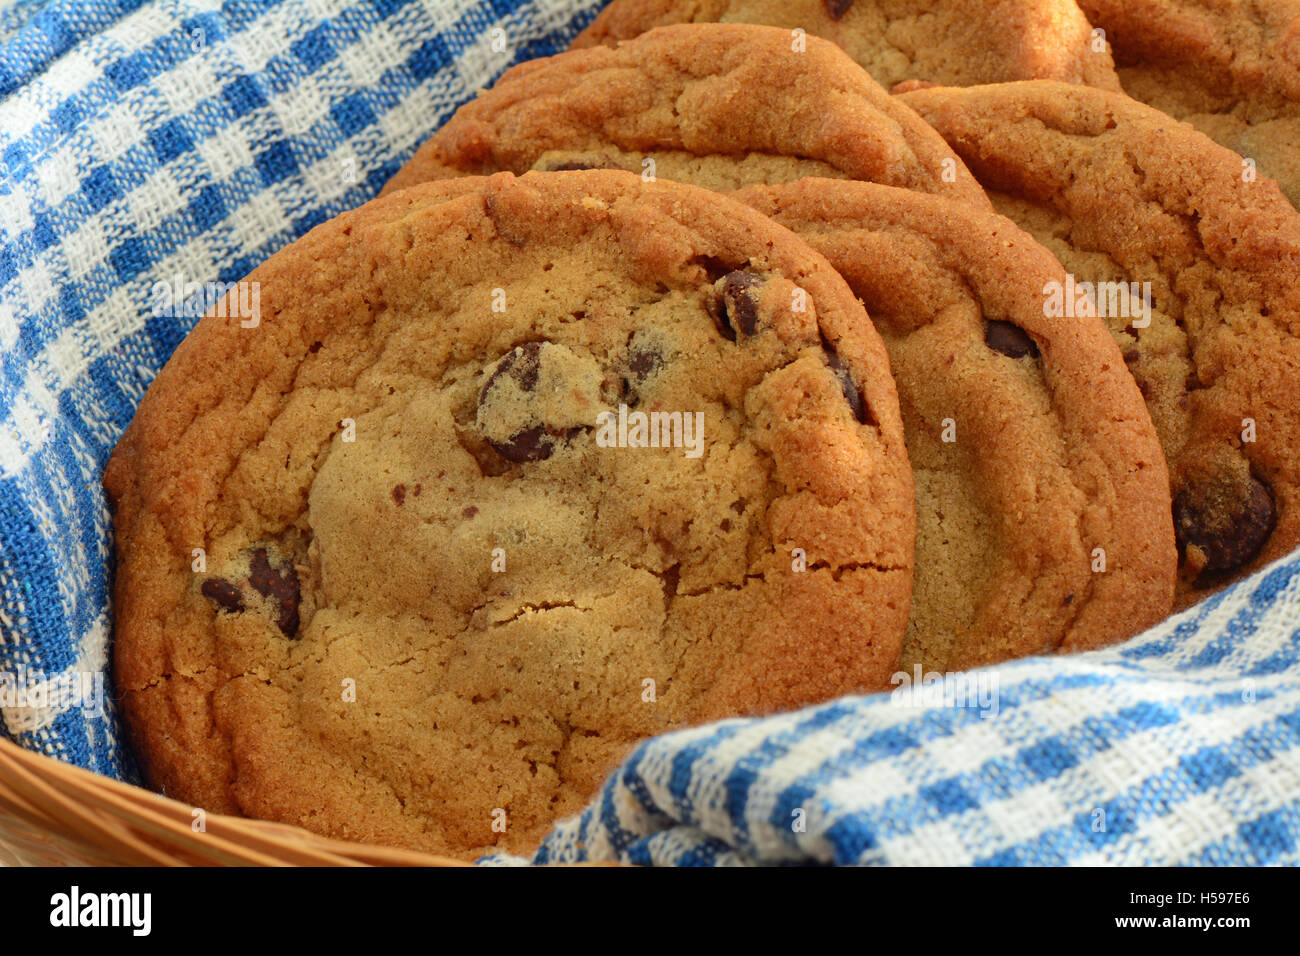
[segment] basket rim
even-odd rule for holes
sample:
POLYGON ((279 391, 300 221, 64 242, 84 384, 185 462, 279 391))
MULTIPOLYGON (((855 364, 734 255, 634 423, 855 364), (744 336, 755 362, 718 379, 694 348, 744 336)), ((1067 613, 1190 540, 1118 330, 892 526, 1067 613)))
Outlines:
POLYGON ((472 867, 470 862, 424 852, 341 840, 322 836, 296 826, 203 811, 203 829, 195 829, 197 807, 24 748, 5 737, 0 737, 0 819, 8 815, 51 837, 52 849, 56 841, 88 849, 121 865, 181 866, 185 865, 472 867))

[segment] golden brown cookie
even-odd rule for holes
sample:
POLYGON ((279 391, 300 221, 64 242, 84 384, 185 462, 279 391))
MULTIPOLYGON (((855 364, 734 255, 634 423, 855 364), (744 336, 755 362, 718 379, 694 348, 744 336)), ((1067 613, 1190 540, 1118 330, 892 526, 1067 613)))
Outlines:
POLYGON ((810 179, 790 184, 747 189, 734 195, 798 234, 833 264, 865 305, 890 354, 916 483, 918 532, 912 610, 903 658, 903 670, 952 671, 1036 653, 1090 649, 1122 640, 1165 618, 1172 606, 1177 563, 1164 456, 1140 393, 1101 319, 1045 317, 1043 287, 1066 280, 1058 260, 1006 218, 941 198, 879 185, 810 179))
POLYGON ((1108 45, 1098 36, 1073 0, 861 0, 614 0, 573 43, 574 49, 631 39, 654 27, 685 22, 724 22, 762 24, 803 31, 835 42, 887 89, 904 82, 920 81, 946 85, 969 85, 1027 79, 1052 79, 1118 90, 1119 86, 1108 45))
POLYGON ((812 175, 880 182, 989 204, 978 185, 933 130, 876 83, 833 44, 810 36, 793 42, 789 31, 750 25, 690 24, 661 28, 617 47, 575 51, 519 65, 506 73, 495 86, 459 110, 385 187, 386 192, 427 180, 496 172, 611 167, 718 189, 788 181, 812 175))
POLYGON ((1187 125, 1120 94, 1041 81, 979 87, 922 89, 903 97, 941 131, 994 196, 996 205, 1057 255, 1078 284, 1050 304, 1075 314, 1090 307, 1102 313, 1145 397, 1169 462, 1175 527, 1183 557, 1178 601, 1185 606, 1212 588, 1256 569, 1300 545, 1300 283, 1300 217, 1271 179, 1252 177, 1240 157, 1187 125))
POLYGON ((1114 45, 1121 83, 1128 95, 1192 124, 1215 141, 1255 161, 1261 174, 1275 178, 1293 204, 1300 208, 1300 0, 1081 0, 1080 5, 1114 45))
POLYGON ((491 847, 527 851, 555 818, 578 811, 632 744, 649 735, 731 714, 759 713, 889 685, 906 627, 915 529, 912 480, 886 351, 850 290, 819 254, 751 209, 705 190, 605 171, 460 180, 417 187, 373 202, 322 225, 254 270, 261 310, 255 327, 214 313, 201 320, 157 377, 105 471, 116 527, 115 671, 125 716, 149 784, 206 809, 294 823, 331 836, 471 856, 491 847))

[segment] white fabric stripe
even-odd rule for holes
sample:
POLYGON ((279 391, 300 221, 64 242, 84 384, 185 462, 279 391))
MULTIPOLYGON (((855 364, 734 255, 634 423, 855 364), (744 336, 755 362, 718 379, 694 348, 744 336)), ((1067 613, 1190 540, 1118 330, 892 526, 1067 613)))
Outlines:
MULTIPOLYGON (((906 777, 893 760, 876 761, 848 777, 818 784, 819 796, 841 806, 864 806, 864 792, 876 806, 896 797, 914 797, 918 787, 963 773, 976 773, 987 761, 999 758, 1013 763, 1020 750, 1050 736, 1067 735, 1090 715, 1110 713, 1139 702, 1176 702, 1207 691, 1199 682, 1154 681, 1146 684, 1074 687, 1022 706, 1013 715, 960 727, 950 736, 929 739, 922 750, 906 752, 899 761, 914 764, 906 777), (1026 723, 1026 730, 1007 739, 1005 721, 1015 715, 1026 723), (1131 699, 1114 700, 1118 686, 1132 691, 1131 699)), ((1071 808, 1061 802, 1058 789, 1092 794, 1093 804, 1103 802, 1146 775, 1124 778, 1109 761, 1124 761, 1135 751, 1152 751, 1128 769, 1138 774, 1169 752, 1167 743, 1158 740, 1168 727, 1148 730, 1127 737, 1118 746, 1093 756, 1053 781, 1029 787, 1006 800, 995 801, 964 817, 987 813, 991 823, 989 845, 977 854, 983 856, 1005 847, 1005 833, 1023 833, 1025 818, 1038 818, 1046 827, 1087 808, 1077 799, 1071 808), (1061 782, 1072 777, 1084 777, 1067 787, 1061 782), (1028 792, 1033 798, 1017 799, 1028 792)), ((849 734, 843 720, 802 737, 795 751, 759 768, 760 777, 750 790, 750 820, 767 821, 777 798, 799 774, 812 771, 828 758, 853 746, 857 738, 916 719, 920 711, 890 706, 868 712, 874 718, 887 711, 895 720, 860 728, 860 733, 849 734)), ((793 715, 750 726, 713 749, 707 765, 697 768, 688 790, 703 829, 733 843, 736 832, 725 810, 725 781, 737 760, 766 739, 793 728, 798 718, 793 715)), ((655 799, 667 802, 672 756, 696 740, 708 739, 714 731, 706 728, 673 740, 673 750, 654 748, 641 765, 641 775, 655 799)), ((920 827, 911 837, 894 837, 887 851, 892 860, 896 842, 905 848, 911 839, 927 847, 943 846, 952 861, 948 819, 920 827)), ((759 851, 770 858, 791 857, 789 846, 760 825, 750 831, 759 851)), ((826 821, 809 818, 810 838, 802 848, 815 858, 826 858, 830 852, 819 832, 826 821)), ((1085 658, 1077 657, 1055 662, 1083 670, 1085 658)), ((1251 720, 1239 720, 1233 726, 1250 726, 1251 720)), ((1201 718, 1213 727, 1216 716, 1201 718)))
MULTIPOLYGON (((1107 750, 1100 751, 1052 780, 1018 790, 1001 800, 984 802, 980 808, 945 819, 944 826, 959 818, 964 830, 968 819, 995 811, 999 819, 1013 823, 999 834, 994 851, 1022 842, 1031 831, 1022 821, 1026 816, 1053 820, 1056 827, 1068 824, 1076 813, 1087 812, 1149 779, 1176 767, 1182 757, 1208 746, 1223 746, 1249 729, 1272 721, 1281 709, 1293 709, 1300 700, 1300 694, 1290 694, 1266 707, 1223 708, 1206 714, 1185 713, 1177 724, 1140 731, 1107 750)), ((914 827, 911 832, 882 840, 882 847, 892 862, 924 863, 939 858, 952 862, 953 846, 937 842, 934 823, 914 827)), ((880 803, 892 796, 911 796, 915 785, 898 794, 874 794, 868 767, 848 781, 835 781, 826 788, 828 798, 849 805, 863 805, 862 793, 873 793, 872 802, 880 803)), ((1087 708, 1046 723, 1049 728, 1088 712, 1087 708)), ((942 766, 943 754, 926 754, 942 766)), ((1203 693, 1200 687, 1187 687, 1185 693, 1203 693)), ((1123 846, 1132 836, 1117 841, 1116 847, 1123 846)), ((1139 824, 1139 837, 1146 825, 1139 824)))
MULTIPOLYGON (((292 12, 283 7, 272 10, 247 28, 246 33, 261 38, 249 45, 243 32, 233 43, 229 39, 213 46, 214 55, 225 53, 245 63, 249 72, 261 72, 269 59, 283 51, 284 46, 280 41, 273 45, 265 41, 266 36, 285 34, 292 12), (251 60, 250 48, 256 48, 262 55, 251 60)), ((0 461, 9 473, 21 471, 44 446, 49 432, 39 429, 38 422, 12 414, 0 422, 0 436, 8 435, 10 439, 0 438, 0 461)), ((56 366, 44 351, 33 362, 33 370, 24 382, 24 392, 38 387, 45 395, 60 395, 81 378, 93 360, 92 356, 80 352, 71 366, 56 366)), ((254 219, 261 229, 255 228, 236 243, 243 248, 259 248, 288 223, 282 206, 269 191, 251 199, 238 210, 244 217, 261 202, 275 204, 254 219), (272 222, 280 228, 271 229, 272 222)), ((461 62, 456 61, 451 71, 457 77, 448 89, 454 90, 456 99, 466 99, 491 75, 486 73, 465 77, 461 62)), ((268 96, 268 105, 254 116, 246 117, 215 138, 233 142, 244 137, 229 135, 247 121, 268 122, 267 115, 282 116, 282 97, 268 96)), ((341 144, 326 156, 306 168, 326 164, 336 171, 353 148, 347 144, 341 144)), ((102 303, 75 326, 82 334, 104 339, 92 329, 92 315, 105 309, 102 303)), ((110 226, 114 217, 111 205, 88 221, 96 227, 110 226)), ((135 322, 121 325, 126 335, 143 327, 144 316, 138 313, 135 322)), ((216 91, 193 84, 188 87, 195 94, 213 95, 216 91)), ((160 171, 152 174, 136 190, 148 190, 160 171)), ((340 187, 331 197, 315 197, 316 202, 325 202, 346 192, 340 187)), ((167 72, 179 72, 191 68, 188 61, 167 72)), ((149 85, 140 89, 148 96, 158 96, 149 85)), ((412 110, 408 115, 417 122, 425 117, 412 110)), ((141 296, 137 313, 147 306, 147 301, 141 296)), ((204 270, 191 268, 185 273, 191 277, 204 270)), ((128 29, 123 23, 110 36, 128 29)), ((300 202, 304 201, 295 187, 293 194, 300 202)), ((116 347, 118 340, 106 343, 106 348, 116 347)), ((487 61, 489 67, 499 66, 496 60, 487 61)), ((368 39, 359 39, 358 44, 369 44, 368 39)), ((46 308, 53 308, 52 300, 46 302, 46 308)), ((77 230, 87 228, 83 222, 77 230)), ((188 104, 191 110, 197 101, 188 104)))
MULTIPOLYGON (((103 674, 107 665, 108 630, 105 616, 101 617, 86 635, 78 659, 70 668, 40 682, 23 682, 24 689, 36 689, 47 694, 58 686, 60 680, 74 674, 103 674)), ((34 733, 49 727, 63 710, 57 707, 9 707, 0 709, 6 727, 13 733, 34 733)))
POLYGON ((1078 858, 1076 866, 1122 865, 1173 865, 1195 858, 1211 845, 1233 836, 1240 825, 1269 812, 1292 804, 1300 790, 1300 775, 1294 763, 1273 760, 1259 763, 1205 792, 1197 794, 1174 806, 1170 814, 1150 821, 1134 834, 1124 838, 1110 851, 1087 854, 1078 858))
MULTIPOLYGON (((823 821, 819 819, 819 808, 814 805, 802 806, 804 831, 794 834, 797 848, 786 841, 785 834, 791 832, 795 821, 793 817, 786 821, 786 830, 775 832, 767 824, 775 810, 778 799, 800 777, 813 772, 821 765, 851 750, 859 742, 847 736, 842 720, 826 727, 801 736, 788 752, 760 768, 758 780, 750 787, 747 814, 751 824, 749 836, 758 854, 769 859, 795 859, 804 856, 829 861, 832 852, 830 844, 823 836, 823 821)), ((877 764, 883 787, 889 778, 900 784, 903 780, 891 764, 877 764)))

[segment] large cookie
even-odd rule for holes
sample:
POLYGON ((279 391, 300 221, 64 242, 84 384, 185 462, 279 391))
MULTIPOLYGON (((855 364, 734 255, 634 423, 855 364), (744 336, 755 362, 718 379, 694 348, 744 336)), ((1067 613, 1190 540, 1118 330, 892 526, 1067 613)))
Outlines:
POLYGON ((746 189, 735 196, 794 231, 827 257, 862 301, 889 350, 916 484, 918 532, 912 613, 904 651, 904 670, 952 671, 1034 653, 1096 648, 1125 638, 1167 617, 1172 605, 1177 565, 1165 458, 1139 391, 1101 319, 1049 318, 1043 314, 1043 289, 1066 281, 1060 262, 1013 223, 998 215, 928 195, 879 185, 810 179, 794 184, 746 189))
POLYGON ((157 377, 105 471, 117 532, 115 667, 125 715, 149 783, 199 807, 300 824, 338 837, 468 855, 490 846, 526 850, 555 818, 578 810, 629 747, 644 736, 727 715, 764 712, 890 685, 906 627, 915 529, 912 479, 886 352, 849 288, 819 254, 753 210, 704 190, 602 171, 433 183, 378 200, 323 225, 252 272, 261 303, 255 328, 216 312, 202 319, 157 377))
POLYGON ((1300 224, 1299 215, 1271 179, 1253 177, 1238 156, 1187 125, 1120 94, 1042 81, 961 89, 933 87, 903 96, 943 133, 990 190, 998 207, 1053 251, 1078 283, 1106 283, 1090 301, 1081 285, 1054 304, 1101 310, 1145 396, 1169 463, 1175 527, 1183 555, 1181 605, 1292 550, 1300 541, 1300 224))
POLYGON ((1114 47, 1123 89, 1133 97, 1195 126, 1215 141, 1255 161, 1260 172, 1276 179, 1292 203, 1300 208, 1300 2, 1291 0, 1079 0, 1094 23, 1105 29, 1114 47))
POLYGON ((458 111, 384 188, 389 191, 424 181, 463 175, 606 166, 717 189, 789 181, 811 175, 864 180, 942 194, 988 205, 987 197, 938 135, 831 43, 809 36, 794 42, 788 30, 746 25, 689 24, 658 29, 618 47, 582 50, 524 63, 507 72, 494 86, 458 111))
POLYGON ((923 81, 946 85, 969 85, 1027 79, 1052 79, 1113 89, 1120 88, 1109 49, 1103 38, 1093 36, 1093 28, 1073 0, 859 0, 614 0, 576 40, 574 49, 629 39, 657 26, 687 22, 739 22, 799 29, 834 42, 888 89, 901 82, 923 81))

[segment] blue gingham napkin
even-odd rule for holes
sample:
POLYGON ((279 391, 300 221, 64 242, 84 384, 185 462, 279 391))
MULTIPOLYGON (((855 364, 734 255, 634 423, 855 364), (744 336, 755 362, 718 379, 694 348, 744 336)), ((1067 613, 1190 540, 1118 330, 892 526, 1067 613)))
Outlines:
POLYGON ((160 0, 21 0, 0 8, 0 729, 25 746, 106 774, 134 779, 112 719, 111 683, 103 686, 108 720, 94 715, 86 677, 105 673, 109 633, 110 517, 99 481, 103 466, 148 385, 197 317, 155 316, 151 294, 155 281, 232 282, 317 224, 368 200, 451 112, 514 63, 560 51, 593 16, 598 0, 424 0, 160 0))
POLYGON ((851 698, 768 719, 727 721, 654 739, 640 746, 579 818, 560 825, 536 855, 539 863, 602 858, 657 865, 737 865, 761 863, 936 865, 1251 865, 1300 863, 1300 557, 1298 553, 1119 647, 1081 655, 1023 660, 942 680, 901 682, 893 693, 851 698))
MULTIPOLYGON (((148 384, 196 319, 153 316, 150 293, 156 281, 232 281, 319 222, 367 200, 453 109, 515 62, 557 51, 591 18, 600 0, 244 0, 144 3, 139 0, 0 0, 0 730, 27 747, 118 778, 135 779, 113 723, 112 686, 108 682, 110 521, 99 480, 102 467, 148 384)), ((935 684, 923 676, 894 694, 849 699, 765 720, 730 721, 649 741, 615 774, 586 814, 557 828, 536 856, 539 862, 591 858, 706 865, 758 862, 889 863, 1296 863, 1300 836, 1300 557, 1294 557, 1121 648, 1070 658, 1024 661, 935 684)))

